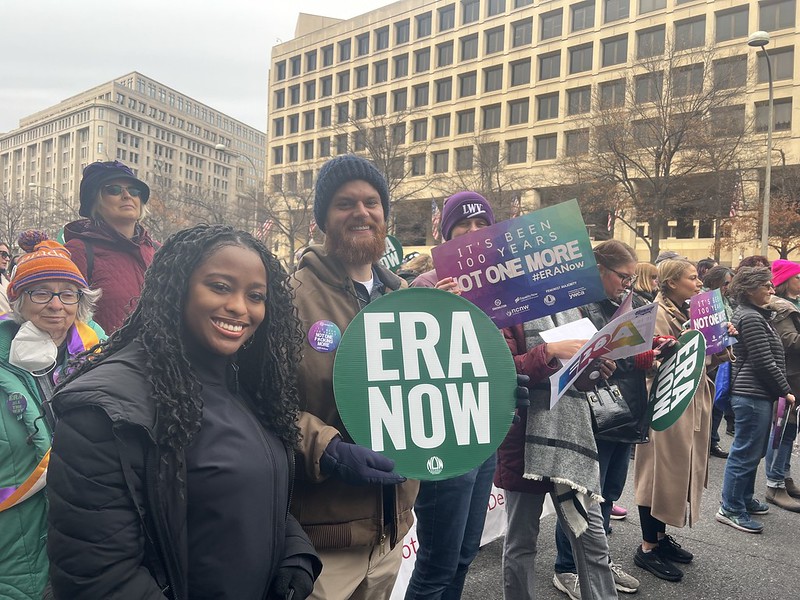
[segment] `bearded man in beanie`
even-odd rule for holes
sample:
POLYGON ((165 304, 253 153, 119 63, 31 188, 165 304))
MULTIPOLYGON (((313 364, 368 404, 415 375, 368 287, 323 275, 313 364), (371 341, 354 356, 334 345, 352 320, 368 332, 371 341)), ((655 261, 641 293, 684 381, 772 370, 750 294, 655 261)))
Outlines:
POLYGON ((382 295, 406 286, 404 281, 377 263, 385 249, 386 223, 389 212, 389 197, 386 179, 369 161, 350 153, 331 159, 320 168, 315 187, 314 215, 318 226, 326 235, 324 246, 308 246, 301 256, 292 283, 304 337, 304 348, 299 377, 301 412, 298 420, 302 436, 291 510, 313 542, 324 566, 311 597, 318 600, 373 599, 389 600, 402 558, 402 540, 413 522, 412 509, 419 485, 396 474, 391 460, 353 442, 343 425, 333 395, 333 365, 340 336, 364 306, 382 295), (322 343, 312 333, 321 328, 330 333, 322 343))

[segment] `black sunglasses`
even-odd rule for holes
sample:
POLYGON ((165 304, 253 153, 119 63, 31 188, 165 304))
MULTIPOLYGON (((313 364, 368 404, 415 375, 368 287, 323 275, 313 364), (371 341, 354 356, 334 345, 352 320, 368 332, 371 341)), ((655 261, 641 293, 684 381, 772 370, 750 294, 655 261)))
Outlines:
POLYGON ((132 197, 139 197, 141 193, 140 189, 136 187, 132 187, 119 185, 105 185, 102 189, 105 194, 114 196, 118 196, 122 194, 123 188, 132 197))

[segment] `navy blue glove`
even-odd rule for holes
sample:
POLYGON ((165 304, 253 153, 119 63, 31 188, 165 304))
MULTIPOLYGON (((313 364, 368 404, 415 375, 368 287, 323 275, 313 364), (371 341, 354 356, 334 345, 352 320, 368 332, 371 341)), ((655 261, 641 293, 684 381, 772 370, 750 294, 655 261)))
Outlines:
POLYGON ((517 400, 516 406, 517 408, 530 406, 528 382, 530 382, 530 377, 523 374, 517 374, 517 386, 515 390, 515 396, 517 400))
POLYGON ((352 485, 377 484, 389 485, 405 482, 406 478, 394 472, 394 461, 368 448, 345 442, 337 435, 331 441, 324 451, 320 459, 321 472, 326 475, 333 475, 352 485))
POLYGON ((298 567, 280 567, 273 579, 269 595, 269 600, 304 600, 313 592, 314 582, 312 577, 305 569, 298 567))

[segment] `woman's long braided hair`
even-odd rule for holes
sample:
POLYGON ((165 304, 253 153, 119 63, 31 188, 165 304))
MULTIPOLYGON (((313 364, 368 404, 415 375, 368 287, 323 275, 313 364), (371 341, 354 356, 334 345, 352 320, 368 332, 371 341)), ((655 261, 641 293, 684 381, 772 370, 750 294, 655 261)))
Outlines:
POLYGON ((212 254, 222 246, 239 246, 253 251, 260 256, 267 272, 267 294, 265 318, 245 348, 239 350, 236 361, 239 366, 239 383, 252 399, 256 415, 262 424, 290 446, 296 446, 300 435, 296 421, 298 406, 296 375, 302 340, 286 272, 275 257, 253 235, 222 225, 198 225, 179 232, 169 238, 157 252, 145 275, 143 288, 137 306, 121 328, 114 333, 72 373, 67 382, 91 370, 132 342, 140 343, 146 354, 145 374, 150 384, 157 417, 156 434, 159 445, 168 452, 178 453, 191 442, 201 425, 202 415, 201 385, 190 365, 186 350, 183 315, 191 275, 212 254))

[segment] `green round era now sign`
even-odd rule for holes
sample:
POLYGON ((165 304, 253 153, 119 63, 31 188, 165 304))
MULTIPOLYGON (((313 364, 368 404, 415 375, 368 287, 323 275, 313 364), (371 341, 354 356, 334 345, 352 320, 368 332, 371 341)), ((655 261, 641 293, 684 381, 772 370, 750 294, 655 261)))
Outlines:
POLYGON ((451 293, 434 289, 414 288, 391 293, 368 304, 348 326, 338 348, 334 366, 334 393, 341 419, 353 441, 394 459, 398 473, 413 479, 439 480, 458 476, 481 464, 495 451, 509 430, 515 409, 516 370, 513 359, 503 336, 488 316, 470 302, 451 293))
POLYGON ((648 404, 651 418, 651 428, 656 431, 663 431, 673 425, 684 412, 695 394, 702 379, 706 348, 705 339, 700 331, 692 330, 684 333, 678 338, 678 350, 659 367, 657 375, 651 388, 648 404))
POLYGON ((398 269, 402 262, 403 256, 403 249, 401 244, 398 239, 390 235, 387 235, 385 241, 385 250, 379 261, 384 267, 394 272, 398 269))

